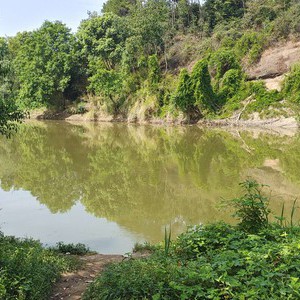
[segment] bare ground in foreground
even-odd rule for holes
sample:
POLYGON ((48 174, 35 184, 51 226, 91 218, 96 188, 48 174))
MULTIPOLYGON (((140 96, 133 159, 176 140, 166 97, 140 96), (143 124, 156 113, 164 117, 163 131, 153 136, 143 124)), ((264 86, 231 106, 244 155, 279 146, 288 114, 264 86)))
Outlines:
POLYGON ((71 273, 67 273, 63 274, 61 278, 55 287, 51 297, 49 298, 52 300, 77 300, 81 299, 84 292, 87 287, 103 269, 107 265, 114 262, 120 262, 125 258, 121 255, 107 255, 98 254, 85 256, 79 258, 82 263, 80 269, 71 273))

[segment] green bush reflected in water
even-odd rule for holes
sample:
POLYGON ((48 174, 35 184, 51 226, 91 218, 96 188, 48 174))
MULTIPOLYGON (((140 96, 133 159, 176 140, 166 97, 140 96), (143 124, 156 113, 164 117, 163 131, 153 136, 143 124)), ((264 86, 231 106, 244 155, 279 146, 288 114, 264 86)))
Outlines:
POLYGON ((44 123, 31 123, 24 126, 12 140, 0 139, 0 172, 1 186, 2 190, 21 189, 29 191, 41 203, 46 205, 52 213, 67 212, 79 200, 90 214, 116 222, 132 232, 141 234, 148 240, 160 240, 164 225, 172 223, 174 233, 185 229, 185 225, 201 222, 205 223, 226 218, 227 213, 217 209, 221 197, 228 199, 240 194, 238 183, 250 176, 265 184, 269 184, 274 194, 273 208, 279 211, 282 201, 286 198, 286 208, 292 205, 293 196, 300 193, 300 173, 299 134, 292 137, 271 135, 267 133, 260 133, 255 136, 250 132, 229 132, 217 129, 201 129, 197 127, 171 127, 139 126, 119 124, 86 124, 76 125, 60 122, 48 122, 44 123))

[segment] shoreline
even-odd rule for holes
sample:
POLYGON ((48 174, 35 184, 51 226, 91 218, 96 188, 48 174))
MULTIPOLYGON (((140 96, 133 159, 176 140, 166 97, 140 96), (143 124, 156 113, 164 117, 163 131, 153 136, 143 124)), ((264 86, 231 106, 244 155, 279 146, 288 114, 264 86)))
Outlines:
POLYGON ((299 128, 300 123, 296 120, 296 116, 285 117, 281 116, 275 118, 261 119, 257 117, 251 119, 243 120, 237 119, 233 117, 222 119, 202 119, 193 122, 189 122, 183 117, 165 119, 152 117, 143 120, 135 119, 131 119, 128 117, 120 116, 104 115, 104 114, 91 117, 89 112, 82 114, 70 114, 65 111, 59 112, 52 112, 50 113, 42 111, 30 111, 30 117, 25 120, 39 120, 44 121, 53 120, 60 121, 58 120, 81 122, 89 122, 102 123, 106 122, 113 123, 123 123, 145 125, 149 124, 160 125, 188 125, 186 126, 195 125, 203 125, 209 127, 268 127, 275 128, 273 127, 292 128, 299 128))
POLYGON ((286 135, 293 136, 299 131, 299 124, 295 117, 285 117, 281 116, 276 118, 262 119, 237 120, 237 119, 233 117, 224 119, 213 119, 215 120, 202 119, 196 122, 192 122, 188 123, 184 118, 180 117, 173 119, 168 119, 150 118, 146 120, 130 120, 129 118, 121 117, 120 116, 115 118, 110 115, 99 115, 96 117, 91 117, 90 113, 80 114, 68 114, 64 111, 44 114, 44 111, 33 111, 29 119, 25 119, 25 122, 36 121, 63 121, 75 124, 95 124, 108 123, 112 124, 115 123, 131 125, 143 126, 147 125, 173 127, 171 126, 187 127, 194 126, 204 128, 218 128, 226 130, 244 130, 258 132, 268 132, 272 134, 286 135))

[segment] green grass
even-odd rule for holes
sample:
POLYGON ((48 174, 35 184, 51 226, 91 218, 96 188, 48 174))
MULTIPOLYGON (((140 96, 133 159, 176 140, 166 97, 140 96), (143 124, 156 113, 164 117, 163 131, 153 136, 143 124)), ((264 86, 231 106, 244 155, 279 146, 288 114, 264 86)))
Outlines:
POLYGON ((48 299, 53 285, 58 279, 62 272, 75 268, 77 264, 74 258, 60 255, 50 250, 44 249, 40 243, 36 241, 27 239, 23 240, 12 237, 6 237, 1 234, 0 237, 0 299, 37 300, 48 299))

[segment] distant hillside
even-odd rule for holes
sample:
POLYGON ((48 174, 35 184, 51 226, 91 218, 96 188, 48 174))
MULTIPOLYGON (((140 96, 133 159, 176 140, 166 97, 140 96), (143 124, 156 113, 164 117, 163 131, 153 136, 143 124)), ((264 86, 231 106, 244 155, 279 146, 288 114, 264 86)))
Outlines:
MULTIPOLYGON (((84 118, 99 119, 104 118, 138 121, 196 122, 202 119, 230 119, 234 120, 296 117, 300 103, 300 53, 300 3, 296 0, 210 0, 203 1, 173 0, 109 0, 104 4, 102 16, 91 12, 87 19, 82 21, 77 33, 73 34, 60 22, 46 22, 38 29, 32 32, 23 32, 14 37, 0 39, 0 89, 3 100, 16 102, 19 107, 30 109, 43 107, 64 110, 63 116, 88 113, 84 118)), ((46 116, 56 116, 47 112, 46 116)))

